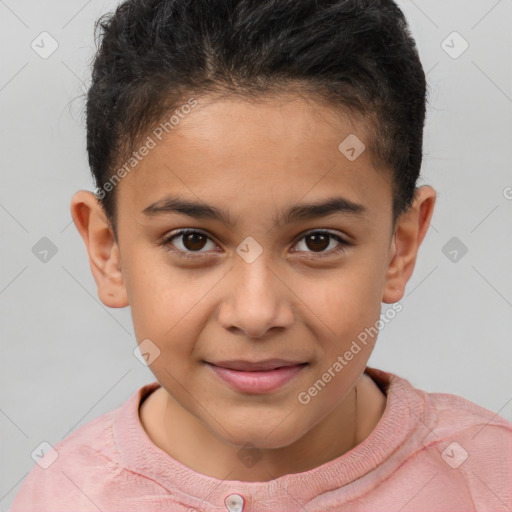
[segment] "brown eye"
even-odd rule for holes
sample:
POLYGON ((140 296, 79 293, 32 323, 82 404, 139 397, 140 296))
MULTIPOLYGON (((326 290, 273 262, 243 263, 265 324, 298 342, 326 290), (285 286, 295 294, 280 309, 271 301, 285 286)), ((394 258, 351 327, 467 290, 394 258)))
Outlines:
POLYGON ((204 246, 207 240, 207 237, 201 233, 195 232, 182 235, 183 244, 187 250, 194 251, 201 250, 204 246))
POLYGON ((297 245, 303 244, 306 249, 298 249, 294 252, 317 253, 321 256, 329 256, 344 251, 347 246, 352 245, 339 236, 335 234, 325 231, 317 231, 308 233, 300 239, 297 245), (339 246, 329 251, 325 251, 330 245, 332 240, 336 240, 339 246))
POLYGON ((169 250, 181 257, 190 258, 196 257, 196 252, 198 256, 207 251, 203 251, 203 250, 209 241, 213 246, 213 250, 216 246, 206 234, 196 230, 183 230, 177 232, 163 240, 161 244, 169 250), (174 243, 175 239, 181 243, 174 243))
POLYGON ((329 245, 329 240, 330 242, 331 235, 325 234, 316 234, 308 235, 304 238, 310 242, 306 242, 307 247, 314 251, 318 251, 316 250, 322 251, 326 249, 329 245))

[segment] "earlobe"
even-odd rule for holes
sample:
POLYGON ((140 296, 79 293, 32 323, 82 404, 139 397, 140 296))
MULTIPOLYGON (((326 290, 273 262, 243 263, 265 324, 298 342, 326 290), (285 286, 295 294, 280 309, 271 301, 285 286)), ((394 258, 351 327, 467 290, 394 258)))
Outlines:
POLYGON ((98 295, 103 304, 109 307, 118 308, 125 307, 129 304, 122 273, 119 248, 108 220, 95 195, 91 191, 81 190, 73 195, 70 207, 71 214, 75 225, 85 243, 92 273, 98 288, 98 295))
POLYGON ((433 213, 436 197, 436 191, 431 186, 423 186, 416 189, 415 198, 409 210, 403 213, 398 220, 392 243, 392 251, 385 278, 382 299, 383 303, 395 303, 403 297, 406 285, 412 274, 414 269, 419 248, 427 232, 433 213))

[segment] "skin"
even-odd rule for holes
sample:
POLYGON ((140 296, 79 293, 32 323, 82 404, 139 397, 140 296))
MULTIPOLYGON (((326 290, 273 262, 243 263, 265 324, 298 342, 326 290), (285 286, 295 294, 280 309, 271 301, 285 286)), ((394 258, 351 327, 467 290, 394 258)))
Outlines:
POLYGON ((267 481, 286 474, 309 470, 346 453, 367 438, 376 427, 386 407, 386 396, 364 371, 376 340, 375 336, 306 406, 298 402, 298 393, 306 391, 347 351, 360 332, 378 322, 382 304, 399 302, 415 266, 417 254, 432 217, 437 192, 427 185, 417 189, 414 203, 392 230, 392 199, 390 176, 375 169, 368 149, 351 162, 337 148, 349 134, 356 134, 361 141, 369 141, 364 119, 337 113, 327 106, 290 95, 267 97, 254 102, 199 98, 198 105, 117 185, 118 217, 118 243, 94 194, 83 189, 73 195, 70 212, 87 248, 91 268, 101 301, 108 307, 121 308, 130 305, 137 342, 149 338, 161 352, 149 367, 161 385, 140 407, 141 422, 151 440, 172 457, 196 471, 222 480, 267 481), (216 376, 203 362, 236 359, 259 360, 277 358, 309 363, 291 381, 273 393, 258 394, 236 391, 216 376), (293 205, 323 200, 338 195, 368 207, 368 217, 339 214, 274 226, 274 216, 293 205), (238 224, 230 228, 223 222, 173 213, 147 218, 141 210, 170 194, 224 208, 238 224), (235 251, 250 235, 264 251, 250 264, 235 251), (197 228, 208 236, 189 244, 182 235, 165 246, 158 243, 181 228, 197 228), (338 254, 339 241, 329 237, 315 244, 305 232, 325 229, 351 243, 338 254), (260 458, 249 468, 238 455, 241 449, 260 458), (192 253, 193 259, 183 259, 168 248, 192 253))

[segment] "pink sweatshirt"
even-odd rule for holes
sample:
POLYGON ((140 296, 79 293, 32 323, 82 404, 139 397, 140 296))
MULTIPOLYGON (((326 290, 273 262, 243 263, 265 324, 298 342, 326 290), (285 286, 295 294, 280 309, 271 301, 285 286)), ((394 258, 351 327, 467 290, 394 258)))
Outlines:
POLYGON ((11 512, 40 511, 78 512, 82 511, 263 512, 392 511, 396 512, 441 511, 512 511, 512 424, 494 413, 458 396, 442 393, 430 393, 414 388, 408 381, 393 374, 367 367, 367 372, 387 395, 386 409, 376 428, 362 443, 338 458, 305 472, 286 475, 269 482, 249 482, 216 479, 196 472, 177 461, 152 443, 142 426, 137 412, 141 401, 160 386, 156 381, 140 388, 120 407, 102 415, 78 429, 54 446, 59 457, 45 469, 41 467, 52 461, 52 450, 48 451, 26 477, 12 505, 11 512))

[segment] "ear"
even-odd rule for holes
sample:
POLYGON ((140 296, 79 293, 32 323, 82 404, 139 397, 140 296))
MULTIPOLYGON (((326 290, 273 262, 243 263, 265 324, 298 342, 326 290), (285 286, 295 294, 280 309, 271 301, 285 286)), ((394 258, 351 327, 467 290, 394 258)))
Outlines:
POLYGON ((427 232, 433 213, 436 197, 436 191, 431 186, 423 186, 416 189, 414 199, 410 208, 399 217, 392 242, 392 252, 386 274, 383 291, 382 302, 387 303, 395 303, 403 297, 406 285, 413 272, 419 248, 427 232))
POLYGON ((122 275, 119 248, 108 220, 96 196, 91 191, 81 190, 73 195, 70 208, 71 214, 75 225, 86 245, 91 270, 98 288, 98 295, 103 304, 109 307, 116 308, 126 307, 129 303, 122 275))

